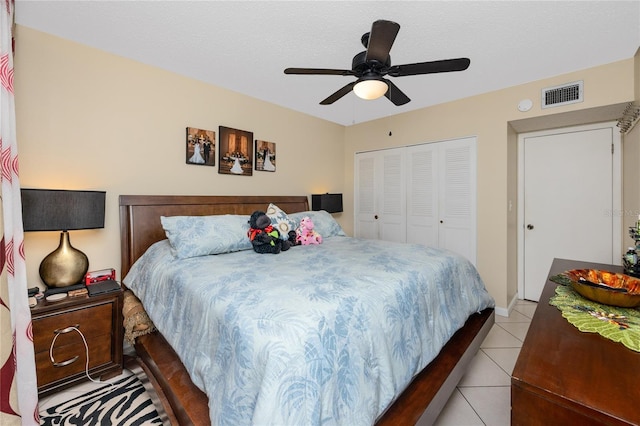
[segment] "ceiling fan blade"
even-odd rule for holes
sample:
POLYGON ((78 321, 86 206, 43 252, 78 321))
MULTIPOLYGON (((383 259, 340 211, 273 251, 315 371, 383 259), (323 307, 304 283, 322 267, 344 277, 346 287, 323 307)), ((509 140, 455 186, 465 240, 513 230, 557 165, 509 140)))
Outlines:
POLYGON ((459 71, 466 70, 470 64, 470 60, 467 58, 458 58, 453 59, 434 61, 410 64, 398 65, 390 67, 387 74, 394 77, 417 75, 435 73, 459 71))
POLYGON ((386 79, 382 79, 388 84, 388 89, 385 95, 389 100, 397 106, 400 106, 410 102, 410 98, 399 89, 394 83, 386 79))
POLYGON ((400 25, 392 21, 378 20, 373 23, 371 31, 370 31, 365 61, 375 60, 383 64, 387 62, 390 50, 400 29, 400 25))
POLYGON ((340 89, 319 103, 322 105, 328 105, 333 103, 341 98, 347 94, 352 90, 356 83, 356 81, 354 81, 344 86, 340 89))
POLYGON ((317 68, 286 68, 284 71, 285 74, 315 75, 340 75, 345 76, 350 75, 354 75, 354 72, 351 70, 327 69, 317 68))

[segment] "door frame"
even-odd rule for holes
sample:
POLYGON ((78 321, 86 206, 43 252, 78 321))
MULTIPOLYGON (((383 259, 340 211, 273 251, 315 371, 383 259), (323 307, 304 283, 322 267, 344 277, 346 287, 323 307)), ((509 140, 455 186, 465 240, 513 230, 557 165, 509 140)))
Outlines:
POLYGON ((613 192, 612 196, 613 202, 611 214, 612 218, 613 232, 612 238, 613 258, 617 260, 616 264, 620 265, 622 256, 622 151, 621 134, 617 131, 616 121, 607 122, 585 125, 580 125, 518 134, 518 147, 517 220, 517 281, 518 300, 524 296, 524 240, 525 236, 524 209, 524 141, 527 137, 545 136, 601 129, 611 129, 613 146, 612 165, 613 174, 612 178, 613 192))

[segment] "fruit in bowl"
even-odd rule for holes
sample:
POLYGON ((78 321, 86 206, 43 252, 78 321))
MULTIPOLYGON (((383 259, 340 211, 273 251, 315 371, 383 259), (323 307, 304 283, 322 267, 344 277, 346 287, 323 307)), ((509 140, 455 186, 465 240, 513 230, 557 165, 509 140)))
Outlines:
POLYGON ((632 308, 640 306, 640 279, 623 274, 594 269, 576 269, 565 272, 571 281, 573 289, 582 296, 593 301, 604 304, 621 307, 632 308))

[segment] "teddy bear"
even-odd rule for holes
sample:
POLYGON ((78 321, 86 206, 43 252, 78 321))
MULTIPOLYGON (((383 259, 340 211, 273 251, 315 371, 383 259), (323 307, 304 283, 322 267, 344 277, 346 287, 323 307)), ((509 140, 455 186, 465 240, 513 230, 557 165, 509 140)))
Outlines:
POLYGON ((301 219, 300 224, 296 230, 296 240, 300 245, 322 244, 322 236, 318 232, 314 230, 314 224, 310 217, 306 216, 301 219))
POLYGON ((270 253, 277 254, 290 248, 292 244, 289 240, 283 240, 279 238, 280 235, 277 229, 272 226, 271 220, 263 211, 254 211, 251 215, 249 221, 249 227, 248 236, 252 244, 254 251, 258 253, 270 253))

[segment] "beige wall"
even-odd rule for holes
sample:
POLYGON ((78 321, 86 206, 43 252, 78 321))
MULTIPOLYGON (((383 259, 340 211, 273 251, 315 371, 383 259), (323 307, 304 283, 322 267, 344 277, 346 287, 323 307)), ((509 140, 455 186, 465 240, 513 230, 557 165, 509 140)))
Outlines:
MULTIPOLYGON (((628 234, 629 227, 634 225, 640 214, 640 169, 637 164, 640 164, 640 125, 636 123, 629 133, 624 136, 622 141, 624 150, 623 165, 623 181, 629 183, 623 187, 623 241, 626 248, 634 245, 628 234)), ((636 108, 640 107, 640 47, 636 52, 634 59, 635 78, 634 82, 635 104, 636 108)))
MULTIPOLYGON (((634 63, 631 59, 345 128, 242 95, 18 26, 16 40, 15 83, 21 186, 107 190, 106 227, 102 230, 72 232, 72 244, 86 252, 94 269, 120 266, 117 200, 119 194, 292 194, 303 195, 315 192, 344 192, 345 213, 335 216, 350 235, 353 229, 353 155, 360 151, 472 136, 478 137, 478 268, 499 307, 506 308, 516 292, 515 238, 517 133, 528 127, 534 129, 597 121, 603 107, 629 102, 634 96, 634 63), (253 177, 219 175, 216 168, 185 164, 184 135, 187 125, 217 131, 220 124, 254 132, 254 138, 277 142, 277 173, 255 172, 253 177), (585 102, 569 106, 540 110, 540 88, 584 79, 585 102), (518 112, 517 103, 525 97, 534 100, 534 107, 527 113, 518 112), (514 204, 511 213, 507 210, 509 199, 514 204)), ((58 244, 58 233, 27 233, 25 240, 29 285, 40 282, 37 272, 39 261, 58 244)))
POLYGON ((636 52, 634 56, 634 84, 635 82, 634 93, 635 94, 634 98, 636 102, 640 102, 640 46, 636 52))
POLYGON ((635 182, 635 185, 625 185, 623 189, 623 210, 621 214, 623 215, 623 244, 625 251, 627 247, 634 246, 634 241, 629 237, 628 230, 630 226, 634 226, 640 214, 640 182, 640 170, 637 165, 640 164, 640 125, 636 125, 630 132, 624 135, 622 143, 624 151, 623 162, 623 182, 635 182))
MULTIPOLYGON (((401 146, 477 135, 478 151, 478 248, 477 267, 498 307, 506 308, 517 292, 516 238, 517 190, 515 179, 517 175, 517 131, 527 128, 531 131, 563 125, 611 120, 598 112, 600 107, 612 105, 621 105, 633 99, 634 61, 631 59, 464 99, 346 128, 345 145, 345 204, 353 204, 353 165, 355 152, 395 146, 401 146), (540 109, 541 89, 579 80, 584 80, 584 102, 555 108, 540 109), (519 100, 530 98, 535 106, 524 114, 517 109, 519 100), (589 114, 565 114, 587 110, 589 114), (512 211, 507 212, 510 200, 513 206, 512 211)), ((353 215, 346 217, 344 225, 346 232, 353 231, 353 215)))
MULTIPOLYGON (((17 134, 20 160, 21 187, 107 190, 105 229, 71 232, 71 244, 88 254, 91 269, 120 268, 118 198, 119 194, 272 195, 306 195, 319 192, 342 192, 344 183, 342 148, 344 137, 344 127, 119 57, 18 26, 16 40, 15 78, 17 134), (251 131, 255 138, 276 142, 277 168, 275 173, 254 171, 252 177, 217 174, 217 167, 185 165, 185 128, 189 126, 218 131, 220 125, 251 131)), ((29 287, 39 283, 38 266, 43 257, 57 247, 59 234, 55 232, 25 233, 25 249, 29 287)))
MULTIPOLYGON (((518 272, 518 228, 517 230, 518 219, 518 133, 510 124, 507 127, 507 230, 507 248, 506 303, 512 303, 517 296, 518 272)), ((507 308, 505 304, 498 305, 507 308)))

